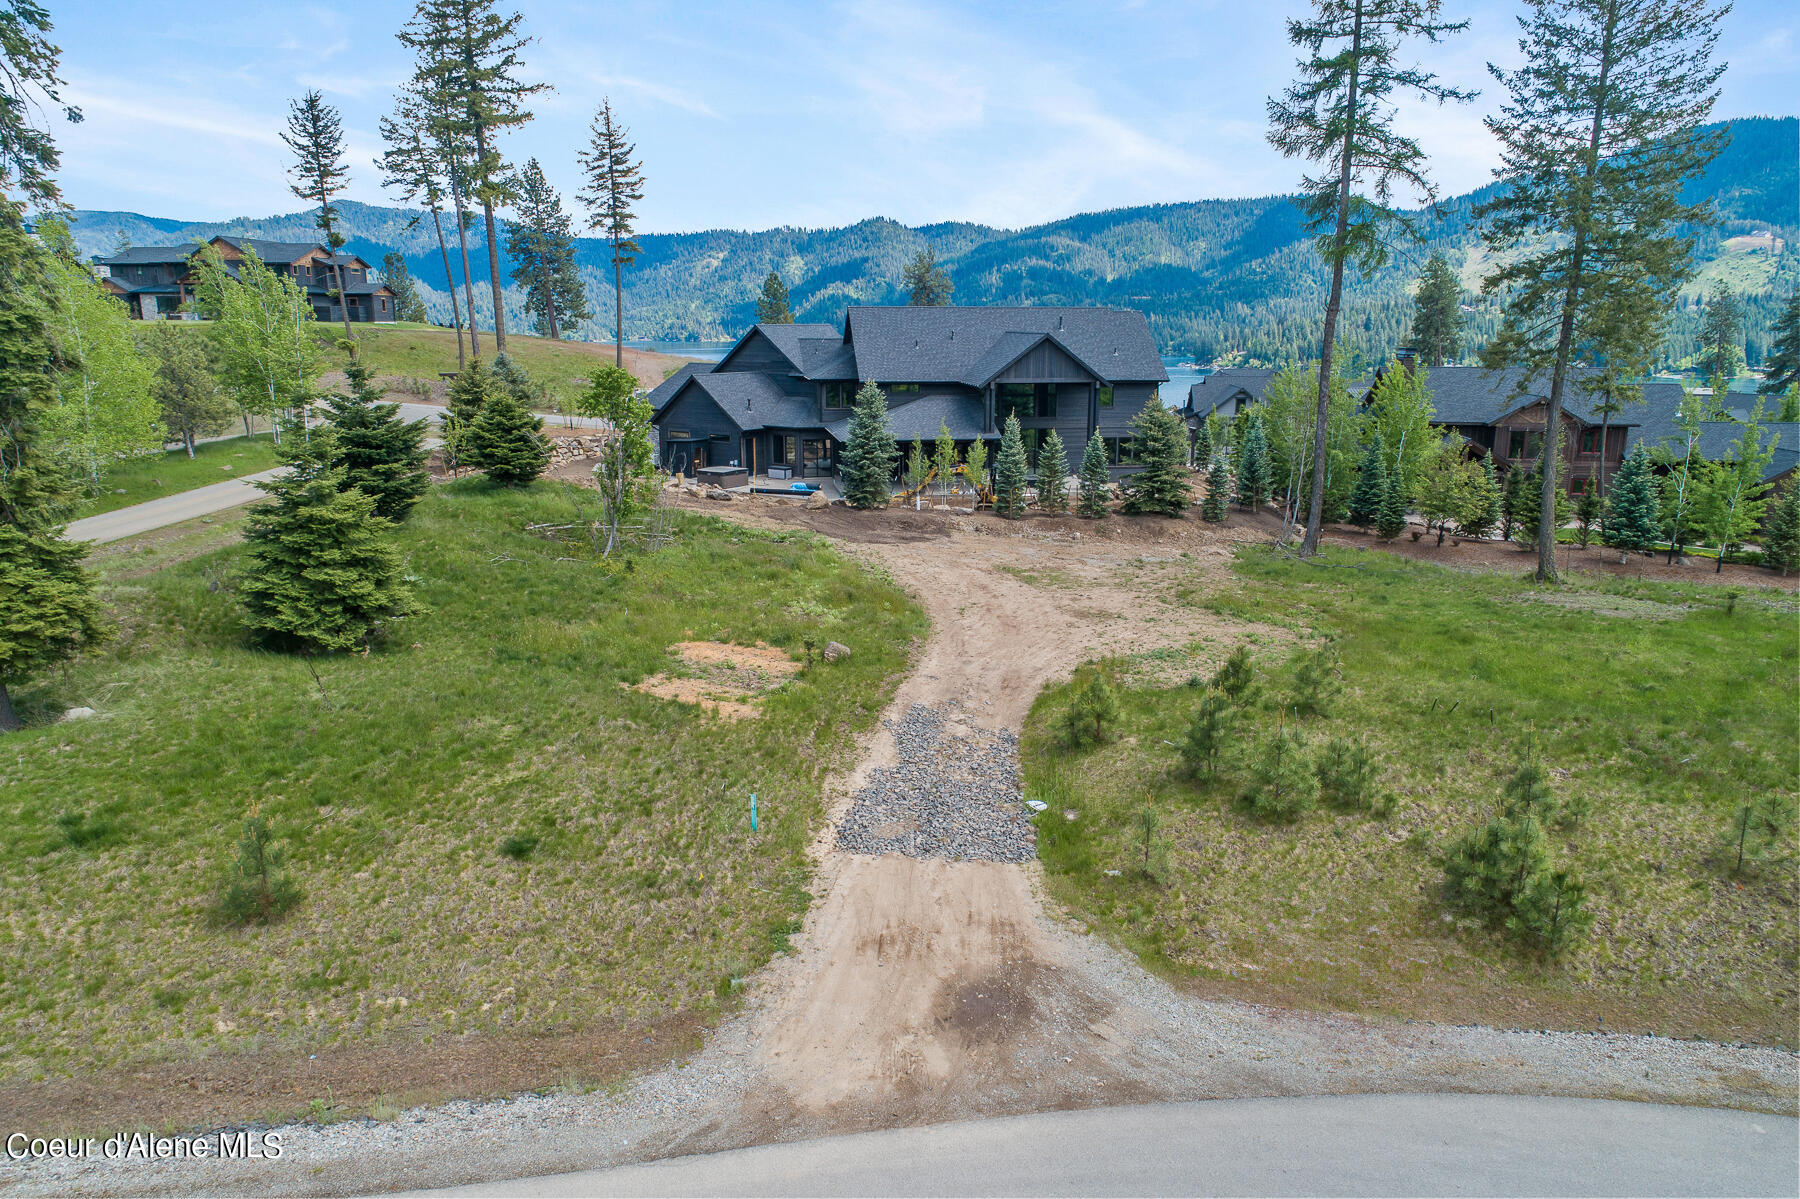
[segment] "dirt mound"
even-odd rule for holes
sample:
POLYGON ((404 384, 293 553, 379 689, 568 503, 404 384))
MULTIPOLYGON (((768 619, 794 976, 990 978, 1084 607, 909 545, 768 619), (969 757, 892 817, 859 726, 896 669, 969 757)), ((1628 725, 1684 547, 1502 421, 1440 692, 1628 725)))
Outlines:
POLYGON ((633 689, 659 697, 696 705, 727 719, 739 719, 759 714, 758 701, 799 672, 801 664, 779 649, 759 641, 753 646, 701 641, 680 642, 669 648, 681 661, 676 671, 655 674, 637 683, 633 689))

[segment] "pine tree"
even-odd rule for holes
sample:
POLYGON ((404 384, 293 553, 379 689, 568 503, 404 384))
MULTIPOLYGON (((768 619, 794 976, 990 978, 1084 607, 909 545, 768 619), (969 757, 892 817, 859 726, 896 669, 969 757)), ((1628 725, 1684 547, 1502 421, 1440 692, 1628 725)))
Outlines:
POLYGON ((1132 421, 1141 470, 1125 479, 1122 510, 1129 515, 1158 514, 1173 517, 1184 517, 1191 500, 1186 461, 1186 428, 1175 413, 1158 401, 1146 406, 1132 421))
POLYGON ((1273 474, 1269 456, 1268 442, 1258 413, 1251 409, 1246 430, 1241 439, 1236 473, 1237 499, 1244 508, 1254 511, 1266 504, 1270 496, 1273 474))
POLYGON ((1067 490, 1068 468, 1066 449, 1058 431, 1051 429, 1039 447, 1038 458, 1038 505, 1046 513, 1058 515, 1066 513, 1069 507, 1067 490))
POLYGON ((1578 528, 1579 545, 1583 549, 1588 548, 1593 532, 1599 521, 1603 506, 1597 487, 1591 485, 1590 479, 1590 485, 1583 490, 1576 503, 1575 512, 1578 528))
POLYGON ((1064 711, 1061 722, 1064 742, 1076 748, 1082 748, 1107 741, 1121 714, 1116 692, 1104 673, 1090 669, 1077 675, 1069 707, 1064 711))
MULTIPOLYGON (((1708 221, 1708 204, 1685 202, 1683 189, 1722 148, 1724 133, 1702 133, 1724 65, 1711 60, 1725 7, 1709 8, 1706 0, 1530 0, 1520 43, 1524 66, 1492 71, 1510 93, 1500 111, 1484 121, 1501 146, 1500 187, 1479 210, 1484 248, 1496 266, 1482 281, 1485 293, 1502 298, 1502 327, 1481 354, 1484 366, 1547 382, 1546 429, 1561 429, 1566 388, 1582 362, 1600 353, 1626 373, 1645 373, 1663 338, 1667 297, 1691 274, 1692 238, 1685 227, 1708 221)), ((1554 501, 1563 489, 1554 437, 1543 444, 1536 574, 1540 582, 1556 579, 1554 501)))
POLYGON ((772 269, 764 280, 757 302, 757 324, 794 324, 788 288, 777 272, 772 269))
POLYGON ((54 176, 61 161, 51 134, 32 125, 31 116, 42 110, 37 95, 62 107, 65 118, 72 124, 82 120, 80 109, 64 102, 60 93, 65 81, 58 75, 61 50, 47 39, 52 27, 48 11, 42 4, 31 1, 6 3, 0 10, 0 72, 4 77, 0 92, 0 198, 15 185, 39 210, 56 211, 63 201, 54 176))
POLYGON ((419 294, 416 282, 411 274, 403 254, 391 251, 384 254, 381 275, 382 282, 394 293, 395 318, 400 321, 418 323, 428 323, 429 315, 424 301, 419 294))
POLYGON ((1386 452, 1378 429, 1360 462, 1356 485, 1352 491, 1348 507, 1348 522, 1366 530, 1374 524, 1387 488, 1386 452))
POLYGON ((848 440, 840 458, 840 480, 845 500, 850 506, 861 509, 876 509, 888 503, 891 480, 899 451, 889 427, 887 401, 883 390, 872 379, 864 382, 858 391, 848 431, 848 440))
POLYGON ((1026 507, 1025 493, 1027 484, 1028 464, 1022 441, 1022 435, 1016 414, 1009 414, 1005 422, 1000 450, 996 463, 995 508, 997 514, 1006 519, 1018 519, 1024 515, 1026 507))
POLYGON ((1278 98, 1269 100, 1269 142, 1286 155, 1321 164, 1322 174, 1303 178, 1303 210, 1331 276, 1320 342, 1311 493, 1301 555, 1317 553, 1324 507, 1331 384, 1346 265, 1353 261, 1366 276, 1387 262, 1395 232, 1417 237, 1416 224, 1392 205, 1394 184, 1404 185, 1427 205, 1436 201, 1436 190, 1425 174, 1426 156, 1415 140, 1395 130, 1396 92, 1440 102, 1471 100, 1473 94, 1441 85, 1431 72, 1399 61, 1403 43, 1419 37, 1431 42, 1468 24, 1439 21, 1439 0, 1313 0, 1311 15, 1288 21, 1288 39, 1308 55, 1299 63, 1299 78, 1278 98))
POLYGON ((230 424, 234 410, 231 400, 221 390, 209 357, 210 338, 178 329, 173 321, 143 322, 147 327, 139 334, 139 343, 153 366, 152 392, 169 436, 181 442, 192 459, 198 439, 222 433, 230 424))
POLYGON ((275 477, 255 484, 271 498, 252 506, 246 524, 247 565, 238 590, 248 627, 267 645, 309 654, 339 651, 367 645, 391 622, 416 613, 420 609, 403 577, 403 562, 391 539, 392 523, 374 514, 375 501, 358 490, 342 490, 343 472, 330 464, 334 440, 328 431, 316 430, 308 437, 287 437, 278 453, 287 469, 275 477))
POLYGON ((345 337, 353 357, 356 351, 351 329, 348 299, 344 291, 342 266, 338 254, 346 239, 335 230, 337 214, 333 201, 349 183, 349 172, 344 160, 344 141, 338 109, 324 103, 319 90, 308 90, 301 100, 290 102, 287 130, 281 137, 297 158, 289 173, 295 180, 290 189, 296 197, 319 205, 316 222, 332 255, 331 262, 335 284, 335 298, 341 310, 345 337))
POLYGON ((521 32, 522 14, 501 15, 496 0, 417 0, 413 18, 396 36, 416 53, 418 63, 414 78, 433 101, 433 122, 440 127, 447 148, 466 146, 466 157, 451 160, 450 171, 459 218, 462 189, 482 205, 497 351, 506 350, 506 329, 500 249, 495 210, 514 199, 514 175, 498 149, 498 138, 533 119, 524 103, 533 95, 550 88, 549 82, 522 82, 523 52, 533 39, 521 32))
POLYGON ((628 130, 615 119, 607 96, 593 119, 589 147, 578 156, 586 173, 588 191, 579 198, 590 210, 589 228, 599 231, 610 244, 615 283, 615 365, 622 365, 622 267, 633 264, 641 248, 635 240, 636 215, 632 206, 643 199, 644 180, 641 160, 635 159, 636 147, 629 140, 628 130))
POLYGON ((1722 407, 1723 397, 1745 362, 1743 328, 1744 309, 1742 301, 1728 283, 1718 282, 1706 298, 1705 313, 1701 334, 1702 353, 1699 365, 1705 377, 1714 381, 1714 402, 1722 407))
POLYGON ((1208 779, 1216 773, 1222 755, 1228 744, 1237 712, 1228 698, 1216 691, 1209 690, 1203 698, 1190 723, 1181 747, 1181 757, 1188 774, 1208 779))
POLYGON ((1328 802, 1339 807, 1368 808, 1384 815, 1386 805, 1377 800, 1374 792, 1380 768, 1368 744, 1359 737, 1338 737, 1329 741, 1318 759, 1317 766, 1322 797, 1328 802))
POLYGON ((1607 545, 1627 551, 1652 549, 1658 538, 1658 501, 1649 456, 1640 442, 1627 457, 1613 481, 1603 538, 1607 545))
POLYGON ((1104 442, 1096 429, 1087 442, 1080 467, 1078 485, 1078 516, 1091 519, 1103 519, 1110 511, 1110 482, 1104 442))
POLYGON ((1800 568, 1800 484, 1790 483, 1776 501, 1766 523, 1763 541, 1763 564, 1785 576, 1800 568))
POLYGON ((356 488, 374 500, 376 514, 395 523, 403 521, 429 488, 424 421, 407 423, 400 418, 400 405, 380 402, 382 393, 372 383, 372 371, 354 359, 345 369, 352 393, 326 396, 326 420, 332 432, 333 457, 330 464, 343 472, 342 489, 356 488))
POLYGON ((1231 485, 1223 452, 1212 458, 1207 474, 1206 495, 1202 510, 1202 518, 1210 522, 1224 522, 1227 517, 1231 485))
MULTIPOLYGON (((1770 348, 1763 362, 1764 378, 1758 389, 1764 395, 1787 393, 1794 395, 1796 406, 1800 408, 1800 288, 1797 288, 1783 307, 1771 330, 1770 348)), ((1784 406, 1780 420, 1800 419, 1800 412, 1791 417, 1784 406)))
POLYGON ((954 287, 947 273, 938 265, 934 249, 928 245, 918 252, 905 268, 903 287, 908 294, 908 304, 912 306, 944 306, 950 302, 954 287))
MULTIPOLYGON (((442 208, 447 188, 445 155, 439 154, 441 130, 430 120, 428 99, 421 91, 417 79, 400 88, 394 115, 379 118, 378 126, 386 148, 375 163, 383 171, 382 186, 395 189, 404 203, 422 202, 430 213, 442 263, 457 345, 459 370, 466 366, 462 312, 442 222, 442 208)), ((462 250, 465 267, 465 291, 468 291, 466 241, 462 250)))
POLYGON ((503 486, 517 487, 528 485, 549 466, 551 447, 541 431, 543 421, 517 400, 508 388, 495 388, 490 390, 479 413, 468 425, 468 455, 472 464, 482 469, 490 481, 503 486))
POLYGON ((1415 313, 1410 334, 1411 345, 1420 359, 1431 367, 1440 367, 1455 360, 1460 353, 1463 318, 1461 307, 1461 283, 1441 251, 1434 251, 1428 259, 1418 284, 1415 299, 1415 313))
POLYGON ((1205 470, 1210 467, 1216 452, 1210 428, 1204 419, 1197 423, 1193 444, 1193 463, 1197 469, 1205 470))
POLYGON ((1222 664, 1211 680, 1211 684, 1235 704, 1248 706, 1254 703, 1259 687, 1256 677, 1254 663, 1247 646, 1240 643, 1222 664))
MULTIPOLYGON (((42 422, 56 401, 59 354, 48 323, 58 302, 46 276, 44 251, 25 231, 17 205, 0 195, 0 329, 0 430, 6 431, 0 470, 0 732, 21 728, 9 691, 45 668, 69 659, 106 636, 106 627, 94 592, 95 580, 82 566, 88 544, 63 539, 60 520, 76 496, 66 464, 41 437, 42 422)), ((15 113, 0 104, 0 150, 17 151, 15 113)), ((11 165, 30 188, 32 164, 26 160, 8 164, 0 156, 0 176, 11 165)))
POLYGON ((1407 504, 1397 474, 1389 473, 1386 477, 1382 495, 1375 521, 1375 535, 1381 539, 1391 541, 1405 531, 1407 524, 1407 504))
POLYGON ((511 278, 525 289, 525 309, 539 334, 557 341, 591 317, 584 286, 576 269, 574 233, 560 197, 547 180, 536 158, 529 159, 518 181, 517 220, 508 222, 508 256, 516 263, 511 278))
POLYGON ((1241 796, 1241 801, 1252 814, 1262 819, 1289 822, 1316 806, 1320 792, 1319 778, 1305 741, 1298 731, 1277 730, 1264 739, 1253 754, 1251 776, 1241 796))
POLYGON ((1515 465, 1509 468, 1506 474, 1502 490, 1500 532, 1502 541, 1511 541, 1521 513, 1533 500, 1524 492, 1529 471, 1515 465))

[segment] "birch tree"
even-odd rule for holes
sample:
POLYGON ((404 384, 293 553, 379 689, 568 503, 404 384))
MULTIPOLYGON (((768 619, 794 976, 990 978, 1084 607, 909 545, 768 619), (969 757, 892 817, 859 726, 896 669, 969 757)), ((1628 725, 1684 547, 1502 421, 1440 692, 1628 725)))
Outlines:
POLYGON ((276 441, 280 440, 280 415, 306 406, 317 370, 318 348, 309 328, 314 319, 311 303, 296 281, 268 269, 248 246, 243 247, 235 278, 215 247, 208 245, 195 257, 196 305, 202 315, 215 322, 214 333, 220 353, 222 381, 238 406, 246 434, 250 432, 252 416, 263 416, 275 424, 276 441))

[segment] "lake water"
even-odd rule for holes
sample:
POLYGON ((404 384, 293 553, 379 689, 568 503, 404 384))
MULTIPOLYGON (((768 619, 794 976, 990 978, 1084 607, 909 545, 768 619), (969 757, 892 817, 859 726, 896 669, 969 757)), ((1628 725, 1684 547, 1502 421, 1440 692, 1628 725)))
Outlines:
MULTIPOLYGON (((719 362, 735 343, 722 341, 628 340, 624 344, 633 348, 708 362, 719 362)), ((1187 358, 1163 355, 1162 361, 1171 379, 1160 388, 1164 403, 1177 408, 1186 402, 1189 387, 1210 373, 1210 368, 1200 367, 1187 358)))

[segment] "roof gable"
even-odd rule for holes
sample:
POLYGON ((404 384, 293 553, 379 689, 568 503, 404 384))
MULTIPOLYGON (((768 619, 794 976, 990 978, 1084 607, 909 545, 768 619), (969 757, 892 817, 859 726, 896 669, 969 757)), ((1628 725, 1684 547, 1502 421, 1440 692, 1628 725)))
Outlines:
POLYGON ((885 382, 954 383, 980 387, 1045 335, 1053 336, 1058 346, 1102 381, 1167 381, 1167 375, 1141 312, 1109 308, 962 306, 854 306, 846 311, 845 339, 853 346, 859 376, 885 382), (995 349, 1004 338, 1007 347, 995 349))

